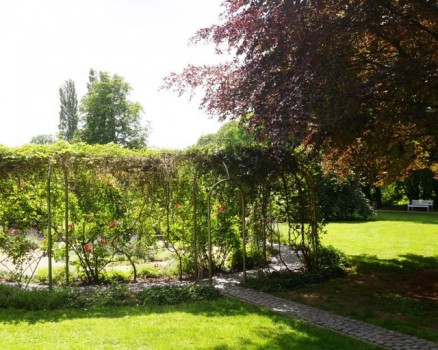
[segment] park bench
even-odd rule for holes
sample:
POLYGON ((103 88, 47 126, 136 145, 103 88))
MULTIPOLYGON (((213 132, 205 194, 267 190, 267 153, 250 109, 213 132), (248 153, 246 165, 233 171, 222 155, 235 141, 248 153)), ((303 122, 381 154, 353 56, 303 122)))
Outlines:
POLYGON ((414 208, 425 208, 428 210, 426 211, 432 210, 433 206, 433 200, 423 200, 419 199, 421 200, 412 200, 411 204, 408 204, 407 209, 409 211, 411 207, 413 212, 414 208))

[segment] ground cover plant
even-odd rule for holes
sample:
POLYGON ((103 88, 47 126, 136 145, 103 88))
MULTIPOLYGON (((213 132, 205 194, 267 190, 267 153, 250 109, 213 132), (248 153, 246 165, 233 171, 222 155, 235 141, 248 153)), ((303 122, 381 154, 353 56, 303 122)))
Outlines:
POLYGON ((346 276, 317 284, 308 284, 299 288, 280 291, 278 295, 290 299, 402 332, 414 335, 438 342, 438 215, 418 213, 379 213, 375 220, 361 222, 331 223, 327 225, 327 235, 323 235, 323 243, 333 245, 348 255, 352 267, 346 276))
POLYGON ((128 349, 296 349, 304 350, 351 349, 369 350, 378 348, 341 335, 252 306, 233 300, 223 298, 215 301, 208 301, 170 306, 104 307, 89 309, 44 311, 0 310, 0 347, 6 349, 46 349, 48 345, 53 349, 105 349, 109 348, 128 349))
POLYGON ((25 289, 15 286, 0 284, 0 308, 30 310, 36 311, 41 310, 72 309, 87 308, 99 306, 117 306, 162 305, 174 305, 183 303, 217 299, 220 295, 217 289, 211 286, 191 285, 188 284, 179 286, 175 285, 154 285, 138 290, 132 290, 125 284, 114 283, 108 286, 84 289, 72 288, 58 288, 51 291, 45 288, 31 289, 25 289))

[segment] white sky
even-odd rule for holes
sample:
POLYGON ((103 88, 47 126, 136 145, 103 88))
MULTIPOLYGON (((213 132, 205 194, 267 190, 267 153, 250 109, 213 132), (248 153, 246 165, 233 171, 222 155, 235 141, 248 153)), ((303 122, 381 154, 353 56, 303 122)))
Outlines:
POLYGON ((68 78, 74 80, 79 99, 85 94, 89 68, 123 76, 133 89, 130 99, 140 103, 145 110, 144 119, 151 121, 152 131, 148 142, 150 147, 169 148, 183 148, 196 142, 199 136, 217 131, 219 124, 214 120, 210 119, 198 108, 199 102, 195 100, 189 101, 188 96, 179 97, 170 91, 159 91, 164 77, 173 71, 179 71, 188 64, 208 64, 218 62, 220 58, 214 55, 214 48, 205 45, 189 46, 188 41, 198 29, 217 23, 219 15, 222 11, 220 4, 223 0, 0 0, 0 143, 9 146, 18 146, 29 142, 33 136, 44 134, 56 134, 58 130, 59 114, 59 89, 68 78))

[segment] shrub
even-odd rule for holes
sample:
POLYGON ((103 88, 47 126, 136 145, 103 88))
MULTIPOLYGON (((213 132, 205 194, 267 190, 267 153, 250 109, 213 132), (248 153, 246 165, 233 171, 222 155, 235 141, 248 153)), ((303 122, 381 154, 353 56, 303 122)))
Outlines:
POLYGON ((145 305, 149 304, 158 305, 172 305, 187 302, 194 302, 202 300, 211 300, 219 297, 219 292, 214 287, 208 286, 186 285, 188 286, 155 286, 136 293, 131 291, 127 284, 112 284, 106 287, 93 289, 90 293, 76 289, 67 288, 50 290, 44 289, 39 289, 27 290, 14 286, 4 285, 0 284, 0 308, 9 308, 30 310, 34 311, 39 310, 50 310, 68 308, 77 308, 99 306, 123 306, 140 304, 145 305))
POLYGON ((27 290, 12 286, 4 285, 0 285, 0 308, 11 308, 33 310, 52 310, 62 308, 82 307, 85 303, 85 300, 80 292, 70 289, 56 289, 51 292, 47 290, 27 290))
POLYGON ((332 246, 320 246, 314 254, 316 254, 317 270, 325 275, 332 277, 337 277, 343 275, 349 265, 348 259, 346 255, 342 252, 332 246))
MULTIPOLYGON (((55 266, 52 271, 52 280, 55 285, 61 285, 65 284, 66 278, 66 272, 64 266, 55 266)), ((48 268, 39 268, 34 275, 32 280, 37 283, 48 284, 48 268)), ((70 282, 77 281, 78 279, 78 275, 76 271, 70 268, 69 275, 70 282)))
POLYGON ((138 293, 138 297, 139 303, 145 305, 150 304, 161 305, 165 304, 169 305, 173 305, 186 302, 193 302, 203 300, 211 300, 219 297, 219 292, 214 287, 208 286, 203 286, 192 285, 188 286, 153 286, 138 293))
POLYGON ((351 182, 339 183, 336 179, 330 178, 320 177, 318 181, 318 199, 320 207, 320 213, 323 219, 328 220, 346 220, 359 218, 364 219, 371 217, 375 214, 374 210, 372 209, 368 200, 360 189, 351 182))
POLYGON ((105 271, 102 276, 102 281, 105 283, 115 284, 116 283, 125 283, 130 281, 132 277, 132 272, 130 271, 114 270, 108 270, 110 271, 105 271))
POLYGON ((331 246, 321 246, 316 253, 317 269, 311 271, 289 272, 276 272, 256 278, 249 278, 246 285, 252 288, 268 292, 275 292, 283 290, 287 290, 296 289, 311 284, 320 283, 328 280, 332 278, 339 277, 344 275, 349 264, 346 256, 340 251, 331 246))
MULTIPOLYGON (((261 249, 257 249, 252 246, 248 246, 246 252, 246 269, 262 268, 266 266, 266 262, 264 258, 263 253, 261 249)), ((234 251, 231 257, 230 266, 231 271, 241 271, 243 268, 243 258, 242 254, 243 252, 240 247, 234 251)))
POLYGON ((165 266, 159 266, 157 263, 156 265, 148 264, 141 265, 138 269, 138 277, 145 278, 155 278, 172 277, 176 275, 177 273, 177 265, 173 262, 165 266))
POLYGON ((310 284, 319 283, 324 281, 329 278, 322 273, 314 272, 291 272, 274 272, 267 275, 255 278, 256 277, 251 277, 247 279, 246 286, 252 288, 266 292, 276 292, 284 290, 290 290, 299 288, 310 284))
POLYGON ((97 306, 105 306, 128 305, 134 304, 136 302, 134 293, 129 289, 128 285, 122 284, 112 283, 108 287, 95 289, 94 294, 90 298, 90 304, 97 306))

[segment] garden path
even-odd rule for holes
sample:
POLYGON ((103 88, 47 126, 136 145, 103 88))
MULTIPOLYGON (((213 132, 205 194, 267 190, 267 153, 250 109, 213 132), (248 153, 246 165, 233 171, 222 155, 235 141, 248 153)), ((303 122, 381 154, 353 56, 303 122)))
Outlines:
MULTIPOLYGON (((242 273, 238 274, 230 274, 214 277, 213 282, 216 288, 220 290, 222 294, 262 307, 266 308, 285 315, 355 338, 392 350, 438 350, 438 344, 433 342, 386 329, 338 315, 312 307, 239 286, 242 279, 242 273)), ((299 269, 301 265, 297 256, 287 248, 282 246, 280 249, 280 254, 273 258, 268 268, 272 270, 282 270, 287 268, 291 270, 299 269)), ((181 282, 141 283, 129 285, 132 290, 140 290, 155 285, 167 285, 165 284, 182 285, 190 282, 181 282)), ((29 288, 46 288, 48 286, 30 285, 29 288)), ((254 275, 261 272, 253 271, 247 271, 248 276, 254 275)), ((84 287, 84 292, 95 287, 84 287)), ((274 245, 274 248, 278 249, 278 245, 274 245)))
POLYGON ((222 294, 262 307, 267 308, 276 312, 328 329, 377 345, 387 349, 398 350, 438 350, 438 344, 430 341, 393 331, 377 326, 338 315, 312 307, 291 301, 268 294, 239 286, 242 275, 236 275, 224 277, 215 277, 214 281, 215 287, 221 290, 222 294))

